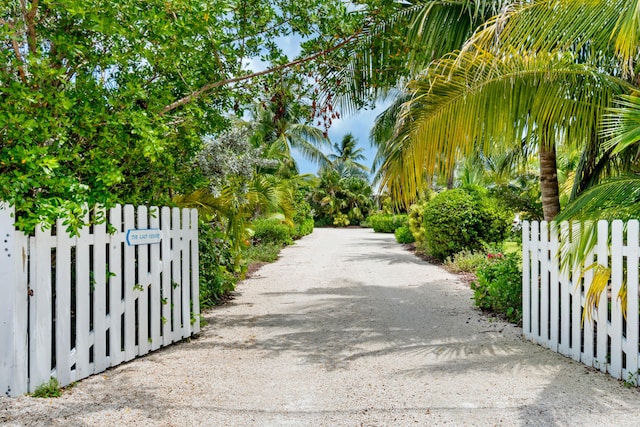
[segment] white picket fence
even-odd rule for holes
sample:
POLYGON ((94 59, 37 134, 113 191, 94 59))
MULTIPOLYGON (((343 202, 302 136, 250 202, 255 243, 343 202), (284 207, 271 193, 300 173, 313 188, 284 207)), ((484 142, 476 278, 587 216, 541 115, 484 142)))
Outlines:
POLYGON ((639 224, 636 219, 625 224, 621 221, 598 221, 597 226, 597 243, 582 265, 575 264, 568 269, 560 269, 559 236, 571 236, 570 227, 577 228, 580 224, 560 223, 560 231, 555 223, 535 222, 523 224, 523 329, 525 337, 541 345, 628 382, 637 384, 639 368, 639 345, 638 266, 640 254, 639 224), (587 316, 583 319, 586 292, 594 277, 594 269, 584 269, 595 262, 610 269, 611 273, 607 290, 601 293, 597 306, 591 318, 587 316), (626 284, 626 303, 619 298, 620 289, 626 284))
POLYGON ((117 206, 106 212, 109 226, 105 223, 83 228, 78 237, 69 237, 61 219, 52 230, 37 229, 34 236, 28 236, 14 229, 13 209, 0 204, 0 280, 2 292, 0 296, 0 392, 7 396, 15 396, 30 392, 53 377, 63 386, 190 336, 199 332, 198 219, 196 210, 171 208, 117 206))

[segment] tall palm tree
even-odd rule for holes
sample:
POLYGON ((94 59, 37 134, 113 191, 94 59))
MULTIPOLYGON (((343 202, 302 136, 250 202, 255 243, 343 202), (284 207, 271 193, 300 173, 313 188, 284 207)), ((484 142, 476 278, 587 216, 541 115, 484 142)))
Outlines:
POLYGON ((277 160, 280 164, 279 173, 291 177, 298 173, 297 164, 292 154, 292 149, 298 150, 305 158, 322 166, 330 163, 326 156, 322 153, 322 148, 330 145, 327 135, 320 129, 313 126, 309 123, 311 108, 296 98, 295 92, 298 88, 289 82, 284 82, 271 93, 271 98, 254 104, 250 112, 256 127, 256 134, 253 139, 254 143, 263 148, 265 157, 277 160))
POLYGON ((366 178, 370 169, 365 165, 357 161, 366 159, 363 148, 357 146, 357 140, 350 132, 342 138, 340 144, 334 142, 332 146, 334 152, 328 155, 327 158, 332 162, 331 167, 339 171, 342 176, 358 176, 366 178))

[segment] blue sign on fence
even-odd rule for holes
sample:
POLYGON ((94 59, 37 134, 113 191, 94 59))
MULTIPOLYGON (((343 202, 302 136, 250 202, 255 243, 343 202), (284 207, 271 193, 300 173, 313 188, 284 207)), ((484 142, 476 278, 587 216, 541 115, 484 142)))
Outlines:
POLYGON ((136 245, 155 244, 161 242, 162 238, 161 229, 127 229, 126 239, 128 246, 136 245))

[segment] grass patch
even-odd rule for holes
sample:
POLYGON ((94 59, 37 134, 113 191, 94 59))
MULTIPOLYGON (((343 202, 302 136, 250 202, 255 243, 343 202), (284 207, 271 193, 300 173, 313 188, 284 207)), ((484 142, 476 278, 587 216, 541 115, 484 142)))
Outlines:
POLYGON ((32 395, 33 397, 38 398, 55 398, 61 396, 62 390, 57 379, 51 376, 49 382, 42 384, 36 388, 32 395))
POLYGON ((253 246, 253 245, 244 250, 244 256, 248 263, 257 262, 273 262, 277 260, 279 253, 282 248, 282 245, 275 243, 266 243, 253 246))

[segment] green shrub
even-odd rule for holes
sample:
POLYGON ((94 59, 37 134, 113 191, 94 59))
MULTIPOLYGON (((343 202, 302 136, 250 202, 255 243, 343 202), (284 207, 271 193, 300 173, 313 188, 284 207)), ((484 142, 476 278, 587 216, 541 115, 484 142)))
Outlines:
POLYGON ((297 239, 312 233, 314 229, 314 222, 313 218, 306 218, 300 223, 296 223, 294 229, 294 233, 293 237, 297 239))
POLYGON ((449 257, 445 260, 445 264, 449 270, 455 273, 467 272, 471 273, 475 273, 478 268, 486 262, 486 253, 479 251, 474 251, 464 250, 449 257))
POLYGON ((367 223, 369 223, 375 232, 390 233, 394 233, 397 228, 407 225, 407 215, 403 214, 398 215, 378 214, 370 215, 367 219, 367 223))
POLYGON ((425 208, 423 217, 425 229, 425 242, 431 255, 442 260, 465 249, 472 251, 481 249, 485 243, 491 243, 503 241, 511 222, 511 213, 501 208, 495 200, 488 197, 478 190, 460 189, 455 189, 441 192, 425 208))
POLYGON ((259 218, 253 221, 254 230, 253 243, 256 244, 260 244, 273 243, 283 245, 288 245, 293 243, 293 229, 289 225, 282 223, 282 221, 278 219, 259 218))
POLYGON ((323 217, 314 218, 314 228, 318 227, 319 228, 326 227, 332 225, 332 218, 327 216, 321 216, 323 217))
POLYGON ((199 226, 199 274, 200 302, 202 310, 211 307, 224 296, 233 291, 237 282, 247 265, 241 261, 239 255, 233 251, 231 242, 225 234, 217 228, 202 221, 199 226))
POLYGON ((415 242, 414 236, 408 226, 401 226, 396 229, 394 234, 397 242, 402 244, 406 244, 415 242))
POLYGON ((477 307, 503 315, 509 322, 519 323, 522 317, 522 274, 519 256, 515 253, 504 255, 500 253, 494 254, 489 253, 483 265, 476 270, 477 282, 471 283, 471 288, 474 292, 473 298, 477 307))
POLYGON ((294 225, 292 233, 292 239, 298 239, 312 233, 314 228, 313 211, 309 203, 305 200, 306 192, 300 189, 295 192, 294 199, 294 210, 293 221, 294 225))

